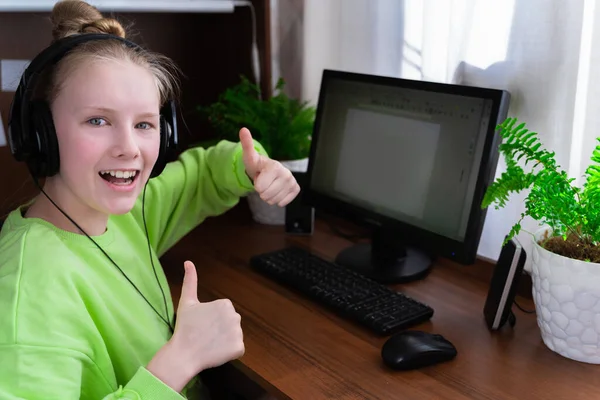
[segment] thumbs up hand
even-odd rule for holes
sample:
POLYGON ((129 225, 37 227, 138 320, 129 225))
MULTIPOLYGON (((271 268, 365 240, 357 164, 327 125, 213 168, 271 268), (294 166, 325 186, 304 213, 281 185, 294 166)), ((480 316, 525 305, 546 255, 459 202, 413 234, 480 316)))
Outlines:
POLYGON ((226 299, 217 300, 207 303, 200 303, 197 297, 197 273, 194 265, 190 260, 184 263, 185 273, 180 300, 177 313, 177 320, 173 337, 173 341, 178 343, 179 347, 187 352, 188 356, 200 362, 198 366, 199 371, 205 369, 215 367, 242 356, 245 351, 241 326, 241 317, 235 310, 230 300, 226 299))
POLYGON ((146 368, 157 377, 178 392, 197 374, 206 369, 216 367, 242 356, 245 351, 241 326, 241 317, 235 310, 230 300, 222 299, 202 304, 197 297, 197 275, 195 265, 190 261, 186 261, 184 265, 185 271, 174 334, 167 344, 160 349, 146 368))
POLYGON ((247 174, 254 182, 254 188, 261 198, 269 204, 277 204, 282 207, 290 203, 297 195, 300 191, 300 188, 291 172, 280 163, 265 156, 258 153, 254 147, 254 143, 250 131, 246 128, 242 128, 239 134, 243 152, 243 160, 247 174))

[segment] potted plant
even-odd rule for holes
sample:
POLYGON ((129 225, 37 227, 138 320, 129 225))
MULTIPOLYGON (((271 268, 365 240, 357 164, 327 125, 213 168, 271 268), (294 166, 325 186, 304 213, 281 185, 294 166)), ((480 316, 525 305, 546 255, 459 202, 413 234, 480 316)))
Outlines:
MULTIPOLYGON (((241 82, 225 90, 214 103, 206 107, 198 107, 199 111, 206 117, 219 138, 238 142, 238 131, 243 126, 247 127, 255 138, 265 149, 271 158, 279 161, 292 172, 306 172, 316 110, 306 102, 291 98, 284 93, 285 82, 282 78, 278 80, 273 95, 266 99, 261 99, 260 90, 258 86, 242 75, 241 82)), ((247 198, 255 221, 266 224, 283 225, 285 221, 285 209, 276 205, 270 206, 254 193, 247 198)))
POLYGON ((520 232, 522 219, 530 217, 539 222, 541 228, 533 234, 531 273, 533 282, 532 293, 542 339, 548 348, 568 358, 589 363, 600 364, 600 165, 600 145, 595 148, 591 157, 592 164, 585 170, 584 183, 580 188, 573 184, 574 180, 556 164, 555 153, 544 150, 536 133, 528 130, 523 123, 517 124, 516 118, 508 118, 498 126, 503 142, 498 149, 507 163, 507 169, 487 190, 482 203, 483 209, 494 203, 496 209, 504 207, 511 193, 529 190, 525 203, 525 210, 509 232, 506 241, 520 232))

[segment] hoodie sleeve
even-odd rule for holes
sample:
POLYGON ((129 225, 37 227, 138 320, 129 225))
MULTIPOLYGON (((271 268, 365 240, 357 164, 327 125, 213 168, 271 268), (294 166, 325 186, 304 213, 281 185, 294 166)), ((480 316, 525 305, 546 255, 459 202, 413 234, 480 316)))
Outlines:
MULTIPOLYGON (((143 193, 132 213, 141 224, 145 218, 151 243, 159 257, 185 235, 208 217, 219 215, 235 206, 241 198, 254 190, 253 184, 247 175, 243 161, 241 144, 227 141, 222 141, 211 148, 192 148, 183 152, 177 160, 168 164, 161 175, 150 180, 147 185, 145 199, 143 193), (142 204, 145 210, 142 215, 142 204)), ((264 148, 254 140, 256 150, 262 155, 266 155, 264 148)))
POLYGON ((147 400, 182 400, 186 398, 182 395, 176 392, 153 375, 145 367, 140 367, 131 379, 123 386, 116 388, 111 386, 96 364, 82 353, 65 348, 23 345, 0 346, 0 398, 7 400, 27 399, 32 400, 65 399, 94 399, 111 400, 124 399, 147 400))

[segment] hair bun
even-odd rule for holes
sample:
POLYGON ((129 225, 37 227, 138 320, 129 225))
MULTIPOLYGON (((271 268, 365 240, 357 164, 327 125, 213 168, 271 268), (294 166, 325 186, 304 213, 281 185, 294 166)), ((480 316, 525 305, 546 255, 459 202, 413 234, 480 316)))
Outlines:
POLYGON ((125 30, 121 24, 116 20, 111 18, 104 18, 101 12, 95 7, 81 0, 63 0, 56 3, 52 11, 51 18, 53 25, 53 29, 52 33, 55 41, 71 35, 82 33, 105 33, 125 37, 125 30))
POLYGON ((81 31, 83 33, 105 33, 115 35, 124 38, 126 37, 125 30, 121 24, 117 20, 110 18, 101 18, 103 19, 96 20, 90 23, 83 25, 81 31))

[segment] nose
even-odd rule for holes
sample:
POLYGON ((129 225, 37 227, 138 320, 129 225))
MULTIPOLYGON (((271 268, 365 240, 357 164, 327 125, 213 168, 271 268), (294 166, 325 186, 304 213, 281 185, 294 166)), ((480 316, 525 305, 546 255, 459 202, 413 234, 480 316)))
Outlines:
POLYGON ((112 152, 113 157, 117 158, 134 159, 138 157, 140 153, 139 147, 136 141, 135 132, 133 128, 124 127, 117 129, 114 138, 115 143, 113 147, 112 152))

